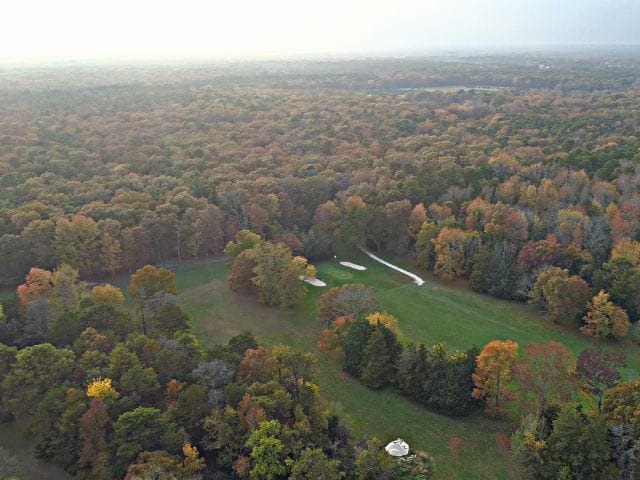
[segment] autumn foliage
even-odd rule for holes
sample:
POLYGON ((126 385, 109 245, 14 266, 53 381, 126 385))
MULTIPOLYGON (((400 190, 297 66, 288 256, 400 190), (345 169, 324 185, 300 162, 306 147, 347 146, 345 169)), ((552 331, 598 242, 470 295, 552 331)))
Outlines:
POLYGON ((508 393, 508 385, 513 375, 513 366, 517 356, 518 344, 510 340, 503 341, 495 340, 488 343, 482 350, 476 359, 476 369, 472 376, 475 387, 472 393, 473 398, 486 399, 486 410, 489 415, 498 416, 504 414, 504 403, 508 393))

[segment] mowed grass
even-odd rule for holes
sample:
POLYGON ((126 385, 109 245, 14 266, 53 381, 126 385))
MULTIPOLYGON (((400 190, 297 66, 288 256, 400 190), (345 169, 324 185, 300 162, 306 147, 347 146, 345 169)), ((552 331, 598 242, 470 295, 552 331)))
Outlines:
MULTIPOLYGON (((176 271, 180 305, 190 316, 195 332, 205 344, 225 342, 232 336, 244 330, 251 330, 257 338, 269 345, 283 343, 301 351, 314 351, 319 357, 317 379, 325 395, 341 413, 342 417, 359 437, 377 436, 386 442, 400 436, 416 448, 427 451, 435 458, 436 479, 509 479, 523 478, 523 474, 514 463, 507 446, 512 427, 505 422, 489 420, 479 414, 469 418, 455 419, 433 413, 390 390, 376 391, 369 389, 356 380, 341 373, 339 358, 317 351, 316 344, 321 327, 316 321, 315 301, 329 288, 347 283, 362 283, 375 288, 381 308, 396 316, 402 330, 402 341, 430 344, 444 341, 449 347, 465 349, 473 345, 481 346, 494 339, 511 339, 522 345, 533 342, 561 341, 577 354, 594 343, 588 338, 553 325, 528 306, 499 300, 472 292, 465 287, 442 283, 425 274, 426 284, 418 287, 407 277, 360 255, 347 259, 366 266, 368 270, 360 272, 341 266, 337 260, 317 263, 318 277, 328 283, 326 288, 309 287, 309 296, 296 309, 286 311, 260 306, 253 297, 235 294, 229 290, 225 278, 229 267, 221 261, 179 267, 176 271)), ((630 366, 625 374, 635 377, 640 367, 640 355, 636 346, 625 346, 630 366)))
POLYGON ((16 461, 18 469, 20 473, 19 477, 24 480, 69 480, 73 477, 54 465, 43 460, 36 459, 34 453, 34 444, 20 428, 13 421, 12 423, 0 423, 0 447, 4 448, 16 461))

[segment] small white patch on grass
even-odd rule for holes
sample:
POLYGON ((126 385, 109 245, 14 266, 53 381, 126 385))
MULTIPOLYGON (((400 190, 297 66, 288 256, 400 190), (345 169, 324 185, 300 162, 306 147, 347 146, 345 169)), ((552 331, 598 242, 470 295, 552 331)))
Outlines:
POLYGON ((325 287, 327 284, 323 281, 319 279, 303 275, 303 276, 298 277, 301 278, 299 279, 311 285, 318 287, 325 287))
POLYGON ((354 269, 360 271, 362 271, 366 270, 366 267, 346 261, 344 261, 338 262, 343 266, 354 269))

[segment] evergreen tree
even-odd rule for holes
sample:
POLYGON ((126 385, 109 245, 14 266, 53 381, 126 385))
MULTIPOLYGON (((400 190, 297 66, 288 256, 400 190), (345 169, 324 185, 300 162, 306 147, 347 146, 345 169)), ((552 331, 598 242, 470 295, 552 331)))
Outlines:
POLYGON ((371 388, 381 388, 390 384, 394 381, 396 374, 397 362, 401 351, 401 347, 393 333, 381 324, 376 324, 369 337, 362 353, 361 374, 362 381, 371 388))
POLYGON ((363 358, 363 351, 371 333, 374 327, 364 320, 355 320, 343 340, 344 362, 344 370, 349 373, 355 376, 360 376, 361 370, 361 365, 363 358))

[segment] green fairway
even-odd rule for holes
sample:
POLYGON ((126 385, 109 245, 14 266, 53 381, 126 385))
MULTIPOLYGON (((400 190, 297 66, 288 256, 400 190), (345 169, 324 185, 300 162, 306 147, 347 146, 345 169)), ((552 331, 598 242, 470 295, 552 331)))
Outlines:
MULTIPOLYGON (((482 346, 492 339, 511 339, 519 343, 560 341, 577 353, 594 343, 579 333, 570 333, 550 323, 529 307, 473 293, 464 287, 443 284, 426 275, 427 284, 420 286, 413 284, 409 278, 358 254, 347 259, 366 266, 367 271, 357 271, 339 265, 337 260, 317 263, 318 277, 328 283, 324 288, 308 287, 310 293, 305 301, 295 309, 286 311, 260 306, 252 296, 242 296, 229 291, 225 278, 228 266, 219 260, 175 267, 181 306, 192 319, 194 330, 205 344, 224 342, 242 330, 250 330, 266 344, 284 343, 302 351, 317 351, 316 343, 321 326, 316 323, 315 302, 320 295, 332 286, 358 282, 375 287, 382 309, 398 317, 404 341, 421 342, 429 345, 444 341, 449 347, 465 349, 473 345, 482 346)), ((509 424, 478 417, 455 419, 433 413, 391 391, 373 391, 341 373, 339 360, 326 354, 319 354, 318 380, 326 397, 336 404, 343 417, 358 436, 378 436, 386 441, 401 436, 417 448, 424 449, 434 456, 438 479, 496 479, 521 478, 522 474, 514 464, 508 451, 509 424)), ((640 368, 640 356, 637 347, 626 347, 630 365, 627 374, 635 376, 640 368)))

